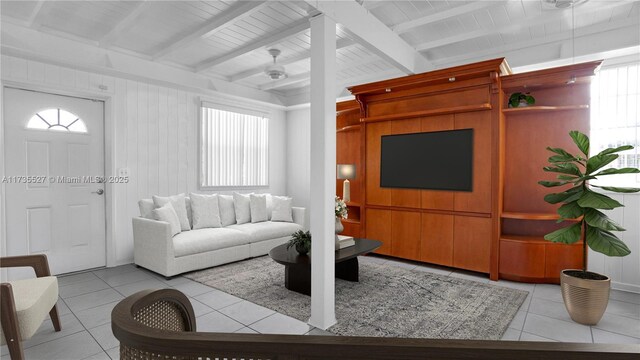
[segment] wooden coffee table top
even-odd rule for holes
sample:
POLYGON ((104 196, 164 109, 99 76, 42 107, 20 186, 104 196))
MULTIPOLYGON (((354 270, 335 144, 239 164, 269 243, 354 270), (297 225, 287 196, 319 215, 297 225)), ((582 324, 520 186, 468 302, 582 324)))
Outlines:
MULTIPOLYGON (((335 262, 337 263, 342 262, 373 251, 382 246, 382 241, 366 239, 359 238, 354 238, 355 245, 335 251, 335 262)), ((284 265, 303 264, 311 264, 311 257, 307 255, 299 255, 294 246, 287 250, 285 244, 273 248, 269 253, 269 256, 276 262, 284 265)))

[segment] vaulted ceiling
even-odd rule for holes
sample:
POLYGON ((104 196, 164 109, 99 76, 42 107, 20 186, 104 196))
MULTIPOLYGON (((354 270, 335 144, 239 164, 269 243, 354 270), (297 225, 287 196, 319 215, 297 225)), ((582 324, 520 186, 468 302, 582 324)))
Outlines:
MULTIPOLYGON (((513 67, 633 47, 640 44, 640 2, 617 0, 577 0, 576 6, 563 9, 556 7, 553 0, 444 1, 430 0, 398 1, 345 0, 363 11, 344 17, 337 30, 337 81, 340 87, 404 75, 417 69, 422 71, 491 58, 506 56, 513 67), (386 45, 403 46, 408 55, 415 53, 421 66, 411 69, 404 65, 400 54, 390 54, 386 45), (380 40, 368 35, 364 29, 383 26, 380 40)), ((9 1, 3 0, 1 6, 2 22, 126 54, 199 74, 282 96, 293 96, 309 91, 310 49, 309 19, 336 2, 306 1, 9 1), (271 81, 262 71, 273 61, 267 52, 272 47, 283 51, 277 62, 285 67, 289 78, 271 81)))

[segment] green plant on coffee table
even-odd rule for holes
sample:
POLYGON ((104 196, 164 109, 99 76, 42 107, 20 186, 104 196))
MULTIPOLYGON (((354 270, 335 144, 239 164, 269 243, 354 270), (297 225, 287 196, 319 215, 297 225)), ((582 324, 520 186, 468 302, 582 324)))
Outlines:
POLYGON ((587 245, 594 251, 610 256, 616 256, 621 257, 630 254, 630 249, 612 232, 625 230, 600 210, 609 210, 624 206, 621 203, 602 193, 592 191, 589 186, 618 193, 632 193, 639 192, 640 188, 629 188, 605 186, 589 185, 588 181, 595 180, 599 177, 620 174, 640 173, 638 168, 613 168, 601 169, 617 159, 619 152, 633 149, 633 146, 627 145, 614 148, 608 148, 593 156, 589 157, 590 140, 586 135, 578 131, 571 131, 569 135, 577 146, 581 154, 573 155, 563 149, 547 147, 547 149, 555 154, 547 160, 552 164, 543 168, 547 172, 558 173, 557 181, 539 181, 538 183, 546 187, 554 187, 568 185, 572 187, 562 192, 549 194, 544 197, 545 201, 551 204, 563 203, 557 211, 560 217, 559 222, 569 219, 579 219, 575 223, 545 235, 544 239, 558 243, 572 244, 580 240, 581 236, 585 233, 585 240, 583 246, 583 262, 581 274, 570 274, 573 276, 590 279, 599 279, 600 275, 587 271, 586 263, 587 255, 587 245))
POLYGON ((513 108, 516 108, 520 106, 522 100, 524 100, 525 101, 527 105, 534 105, 535 103, 535 98, 528 93, 529 92, 525 93, 517 92, 511 95, 509 99, 509 106, 513 108))
POLYGON ((310 231, 306 231, 298 230, 291 235, 292 239, 288 241, 286 249, 288 250, 292 247, 295 247, 296 251, 302 255, 306 254, 310 251, 311 247, 311 235, 310 231))

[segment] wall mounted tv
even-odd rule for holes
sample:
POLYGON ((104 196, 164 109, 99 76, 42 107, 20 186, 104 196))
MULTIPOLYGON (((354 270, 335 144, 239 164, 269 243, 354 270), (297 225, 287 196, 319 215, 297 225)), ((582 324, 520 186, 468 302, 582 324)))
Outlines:
POLYGON ((458 130, 392 135, 381 136, 381 187, 462 191, 472 191, 473 175, 473 129, 458 130))

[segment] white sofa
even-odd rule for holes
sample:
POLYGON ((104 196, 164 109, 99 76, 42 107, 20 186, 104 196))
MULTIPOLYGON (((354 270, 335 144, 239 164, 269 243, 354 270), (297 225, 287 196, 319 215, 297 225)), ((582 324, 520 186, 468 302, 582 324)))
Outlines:
MULTIPOLYGON (((181 232, 172 237, 169 223, 152 219, 148 214, 141 213, 140 217, 133 218, 134 252, 134 263, 137 265, 167 277, 171 277, 182 273, 206 268, 267 254, 272 248, 288 241, 294 232, 305 229, 305 208, 292 207, 292 214, 293 222, 277 222, 267 221, 255 223, 236 224, 220 228, 206 228, 181 232)), ((147 207, 153 207, 153 200, 144 198, 140 203, 140 208, 147 207)), ((190 202, 187 197, 187 213, 192 224, 190 202)))

